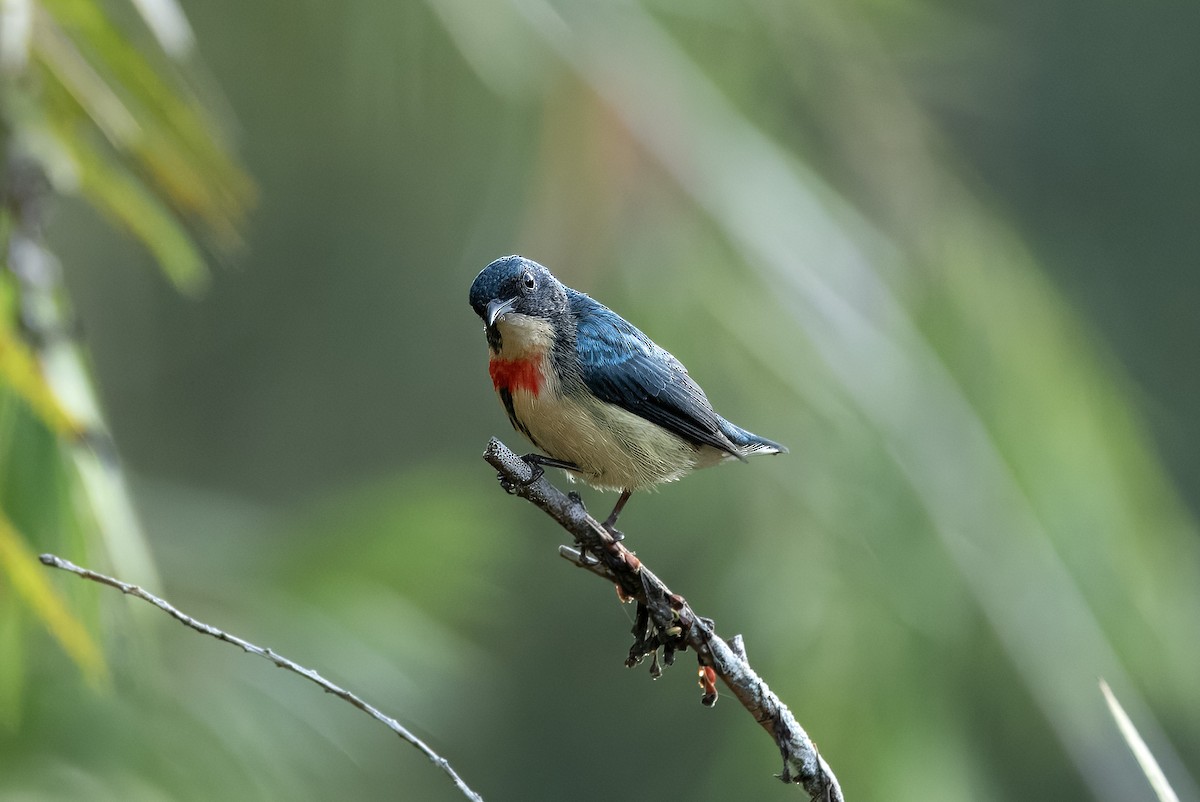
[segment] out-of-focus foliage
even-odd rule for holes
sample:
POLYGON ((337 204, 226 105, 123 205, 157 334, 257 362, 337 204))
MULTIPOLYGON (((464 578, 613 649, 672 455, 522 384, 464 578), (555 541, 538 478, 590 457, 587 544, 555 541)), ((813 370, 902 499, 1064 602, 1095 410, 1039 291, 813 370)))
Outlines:
POLYGON ((175 14, 173 1, 134 6, 148 16, 119 25, 112 18, 119 10, 104 3, 57 0, 16 0, 6 3, 2 61, 4 73, 3 95, 10 161, 31 158, 57 191, 82 194, 94 207, 130 231, 153 253, 158 264, 181 289, 198 289, 206 279, 204 260, 187 226, 196 225, 219 247, 228 249, 238 245, 241 219, 251 194, 250 183, 230 159, 220 132, 173 62, 187 57, 188 43, 168 36, 150 20, 175 14))
MULTIPOLYGON (((42 374, 33 351, 9 322, 15 318, 16 303, 7 303, 6 319, 0 320, 0 373, 4 386, 25 403, 28 408, 40 421, 49 430, 66 439, 77 438, 84 434, 82 426, 66 411, 42 374)), ((6 280, 5 289, 12 289, 6 280)))
MULTIPOLYGON (((21 536, 7 520, 0 516, 0 566, 6 573, 7 584, 13 594, 12 605, 24 604, 94 682, 105 676, 105 666, 98 647, 81 623, 67 610, 58 594, 51 586, 45 572, 41 570, 36 556, 28 550, 21 536)), ((6 712, 12 716, 12 708, 6 712)))
POLYGON ((0 235, 4 271, 0 276, 0 627, 4 658, 0 678, 0 725, 19 733, 38 658, 38 629, 49 633, 95 687, 108 677, 106 662, 84 618, 94 627, 97 610, 91 601, 69 605, 37 560, 33 544, 134 570, 145 582, 154 582, 153 563, 139 530, 96 403, 86 359, 72 340, 70 306, 62 291, 59 263, 42 238, 52 195, 79 195, 94 209, 122 225, 146 246, 168 277, 181 289, 197 290, 205 280, 204 260, 188 226, 195 225, 221 249, 234 246, 251 185, 227 155, 220 133, 173 65, 187 44, 161 25, 177 9, 169 2, 145 7, 139 19, 130 5, 123 26, 112 21, 115 10, 98 3, 51 0, 13 0, 0 5, 0 235))
MULTIPOLYGON (((1190 165, 1182 76, 1200 48, 1162 50, 1160 32, 1200 30, 1199 12, 1044 4, 710 3, 467 2, 306 4, 209 0, 187 5, 201 48, 241 125, 245 157, 262 189, 240 272, 216 274, 204 299, 183 299, 78 205, 64 205, 47 233, 73 295, 170 598, 190 612, 312 665, 416 729, 489 799, 790 799, 769 741, 735 704, 702 709, 686 656, 658 682, 620 668, 630 621, 604 585, 560 563, 554 526, 499 491, 477 455, 493 432, 517 444, 487 383, 482 336, 464 298, 472 275, 494 256, 521 251, 615 308, 682 359, 726 416, 792 447, 789 456, 707 471, 631 501, 622 522, 640 556, 725 633, 744 632, 751 659, 818 742, 851 800, 1145 799, 1150 788, 1106 711, 1095 678, 1106 677, 1182 799, 1193 799, 1200 756, 1200 545, 1188 510, 1154 445, 1190 429, 1163 427, 1181 397, 1155 394, 1128 378, 1192 370, 1164 348, 1134 348, 1097 297, 1117 280, 1195 295, 1195 270, 1167 272, 1166 245, 1129 250, 1188 200, 1162 165, 1190 165), (1108 226, 1081 226, 1081 207, 1112 215, 1108 226)), ((129 795, 197 798, 457 797, 442 776, 372 723, 281 675, 174 628, 157 629, 162 660, 129 658, 117 647, 133 626, 80 610, 113 662, 114 692, 97 696, 47 638, 7 621, 12 605, 0 602, 0 638, 39 667, 0 746, 0 790, 46 798, 129 795)), ((39 486, 34 462, 19 471, 59 517, 75 514, 68 473, 39 486)), ((5 414, 27 417, 34 443, 59 448, 27 402, 11 395, 5 414)), ((1142 306, 1163 330, 1187 331, 1190 312, 1142 306)), ((30 541, 48 529, 5 508, 30 541)), ((77 602, 95 591, 63 585, 77 602)))

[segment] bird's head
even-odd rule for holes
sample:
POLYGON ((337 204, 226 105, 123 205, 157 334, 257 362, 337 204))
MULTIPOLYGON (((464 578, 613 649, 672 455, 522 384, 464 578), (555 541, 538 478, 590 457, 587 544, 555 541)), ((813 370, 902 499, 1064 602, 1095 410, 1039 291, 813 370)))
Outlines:
POLYGON ((469 296, 470 305, 484 322, 489 342, 495 350, 499 350, 501 341, 500 324, 505 322, 525 328, 554 324, 569 310, 569 302, 566 289, 543 265, 514 254, 495 260, 481 271, 472 284, 469 296))

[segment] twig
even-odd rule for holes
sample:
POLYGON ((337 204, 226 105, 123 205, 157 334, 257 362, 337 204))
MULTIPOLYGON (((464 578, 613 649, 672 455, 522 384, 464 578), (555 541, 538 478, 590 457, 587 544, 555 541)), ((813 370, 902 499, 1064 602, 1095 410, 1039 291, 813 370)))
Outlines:
POLYGON ((674 593, 592 517, 577 499, 564 494, 541 476, 534 482, 531 467, 496 438, 492 438, 482 456, 494 467, 505 490, 537 505, 572 535, 580 548, 560 547, 560 554, 571 562, 617 584, 621 593, 639 602, 639 623, 633 631, 637 640, 627 665, 653 654, 652 674, 658 669, 657 648, 663 646, 665 663, 670 664, 674 651, 689 647, 696 651, 701 665, 702 685, 706 687, 705 704, 715 701, 715 687, 708 688, 706 669, 713 671, 761 726, 774 738, 783 758, 782 782, 801 784, 814 802, 844 802, 839 783, 803 728, 747 662, 740 635, 728 642, 717 636, 711 622, 696 615, 683 597, 674 593), (642 632, 646 616, 653 624, 653 632, 642 632))
POLYGON ((482 798, 464 782, 446 759, 442 757, 398 722, 362 700, 356 695, 325 679, 316 671, 302 666, 268 648, 263 648, 188 616, 164 600, 139 587, 82 567, 52 554, 41 554, 40 559, 43 564, 70 572, 83 578, 112 587, 150 603, 190 628, 241 648, 245 651, 269 660, 277 666, 309 679, 328 693, 333 694, 376 719, 424 754, 429 760, 448 774, 463 795, 475 802, 483 802, 482 798))

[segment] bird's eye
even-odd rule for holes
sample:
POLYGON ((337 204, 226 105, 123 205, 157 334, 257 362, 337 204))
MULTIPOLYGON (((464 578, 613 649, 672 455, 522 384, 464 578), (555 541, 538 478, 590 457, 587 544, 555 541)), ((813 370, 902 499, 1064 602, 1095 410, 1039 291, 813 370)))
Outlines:
POLYGON ((536 280, 532 273, 527 272, 522 275, 522 282, 525 288, 529 290, 532 290, 536 288, 536 280))

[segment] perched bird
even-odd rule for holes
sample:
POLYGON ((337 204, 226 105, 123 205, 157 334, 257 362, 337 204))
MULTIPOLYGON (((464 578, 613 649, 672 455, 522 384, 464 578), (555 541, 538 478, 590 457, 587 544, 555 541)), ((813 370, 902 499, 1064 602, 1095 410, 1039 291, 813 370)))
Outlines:
POLYGON ((619 537, 614 525, 631 492, 678 479, 695 469, 728 460, 788 451, 784 446, 751 433, 720 417, 682 364, 628 321, 586 295, 562 284, 544 266, 515 254, 495 260, 481 271, 470 288, 469 303, 484 323, 490 353, 489 372, 512 425, 544 453, 524 456, 539 477, 542 465, 561 468, 596 488, 620 491, 620 497, 604 526, 619 537))

